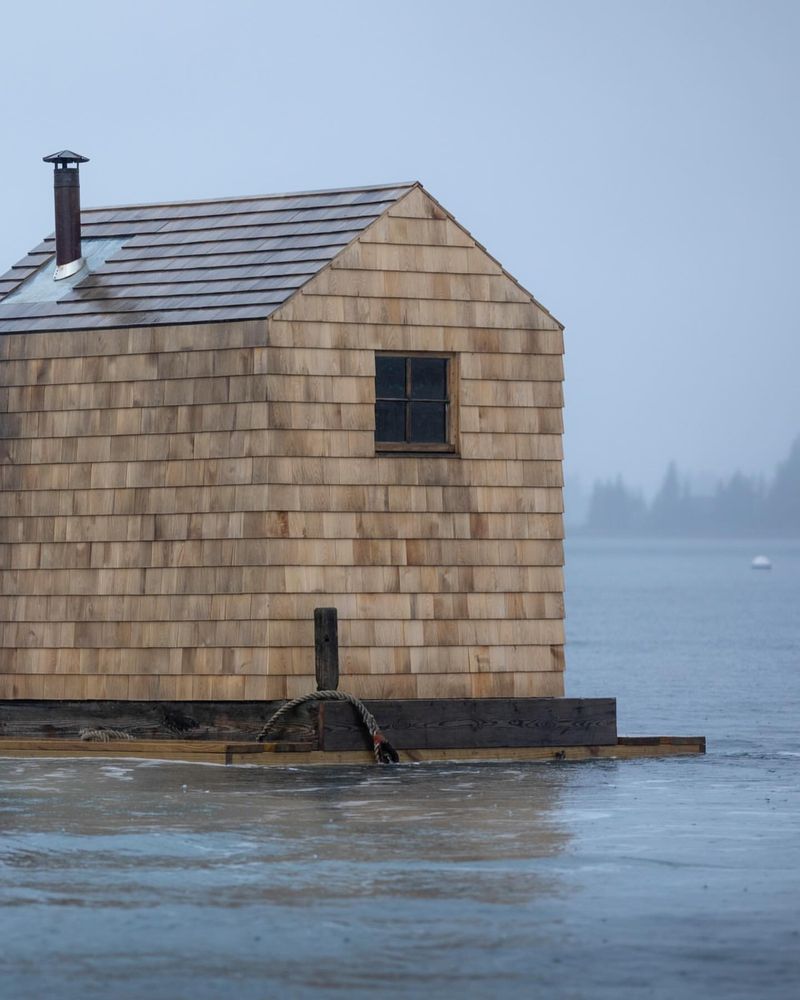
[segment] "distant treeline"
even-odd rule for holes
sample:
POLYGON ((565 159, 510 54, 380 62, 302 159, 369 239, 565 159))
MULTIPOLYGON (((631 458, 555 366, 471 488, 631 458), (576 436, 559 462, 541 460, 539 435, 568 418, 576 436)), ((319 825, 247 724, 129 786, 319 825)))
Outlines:
POLYGON ((621 478, 595 483, 584 528, 587 533, 609 535, 720 536, 774 535, 784 537, 800 537, 800 437, 791 446, 788 458, 779 465, 771 482, 737 473, 718 483, 714 492, 707 496, 694 495, 682 479, 674 462, 669 465, 662 486, 650 504, 640 494, 628 488, 621 478))

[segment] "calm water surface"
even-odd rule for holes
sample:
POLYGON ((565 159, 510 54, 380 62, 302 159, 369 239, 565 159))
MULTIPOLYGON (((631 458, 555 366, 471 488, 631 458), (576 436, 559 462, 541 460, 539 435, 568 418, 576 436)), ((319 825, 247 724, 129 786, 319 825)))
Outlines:
POLYGON ((409 997, 700 998, 796 998, 800 991, 800 545, 774 543, 610 543, 580 541, 568 548, 568 694, 618 696, 621 732, 706 733, 710 749, 706 758, 569 764, 416 765, 396 768, 268 769, 109 761, 0 761, 0 997, 133 998, 409 997), (763 549, 775 562, 772 573, 752 572, 748 562, 763 549))

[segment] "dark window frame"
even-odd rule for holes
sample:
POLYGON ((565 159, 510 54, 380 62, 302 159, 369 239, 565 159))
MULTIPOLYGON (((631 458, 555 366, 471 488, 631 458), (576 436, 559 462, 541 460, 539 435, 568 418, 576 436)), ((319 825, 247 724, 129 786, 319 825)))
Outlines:
POLYGON ((382 401, 401 401, 405 403, 405 431, 406 439, 401 441, 380 441, 377 436, 377 419, 376 419, 375 442, 376 453, 429 454, 440 454, 451 455, 456 453, 456 390, 457 384, 455 356, 450 353, 434 352, 382 351, 375 354, 375 392, 376 412, 378 403, 382 401), (418 358, 425 359, 440 359, 446 361, 445 380, 445 398, 412 397, 410 361, 418 358), (443 441, 429 442, 409 439, 411 406, 415 402, 431 402, 442 403, 444 407, 445 433, 443 441), (405 362, 405 392, 403 397, 378 396, 377 364, 380 357, 402 358, 405 362))

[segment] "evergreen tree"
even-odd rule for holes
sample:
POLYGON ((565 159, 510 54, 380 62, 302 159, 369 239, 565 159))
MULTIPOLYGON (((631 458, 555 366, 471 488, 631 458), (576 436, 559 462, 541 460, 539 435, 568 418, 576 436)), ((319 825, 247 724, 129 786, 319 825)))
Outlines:
POLYGON ((652 503, 649 518, 649 524, 655 534, 680 534, 682 526, 682 493, 679 481, 676 463, 672 460, 668 466, 665 477, 659 490, 652 503))
POLYGON ((766 533, 800 538, 800 437, 792 445, 787 459, 778 466, 770 487, 766 490, 762 480, 737 472, 727 480, 720 481, 713 496, 694 496, 686 483, 681 483, 676 462, 670 462, 659 490, 649 508, 641 496, 628 488, 620 476, 613 480, 595 482, 585 528, 595 534, 649 534, 665 536, 730 536, 766 533))
POLYGON ((644 522, 646 506, 641 496, 629 490, 625 485, 620 475, 614 480, 596 483, 591 497, 587 522, 587 529, 594 533, 603 534, 630 534, 639 532, 644 522))
POLYGON ((725 535, 745 535, 758 533, 762 518, 763 497, 755 480, 737 472, 726 482, 721 482, 718 486, 714 497, 713 510, 713 533, 725 535))

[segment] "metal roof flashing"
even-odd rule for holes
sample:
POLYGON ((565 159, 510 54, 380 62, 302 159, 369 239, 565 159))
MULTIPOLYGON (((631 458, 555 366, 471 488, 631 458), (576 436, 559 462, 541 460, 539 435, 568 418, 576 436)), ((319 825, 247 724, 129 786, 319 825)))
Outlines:
POLYGON ((0 305, 56 302, 63 298, 74 289, 90 274, 96 271, 127 242, 130 236, 98 239, 83 239, 82 244, 84 264, 78 271, 57 281, 53 281, 54 256, 48 259, 16 289, 0 299, 0 305))

